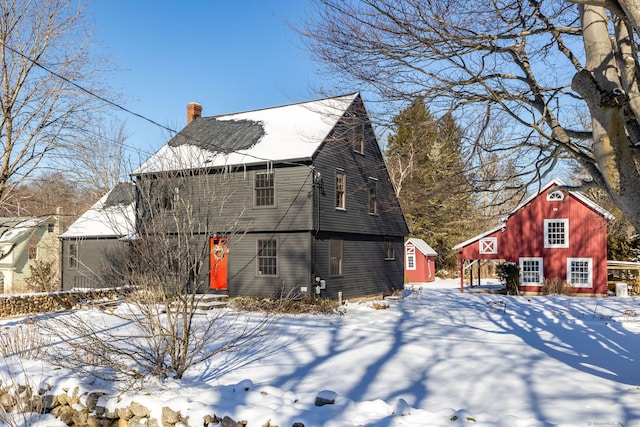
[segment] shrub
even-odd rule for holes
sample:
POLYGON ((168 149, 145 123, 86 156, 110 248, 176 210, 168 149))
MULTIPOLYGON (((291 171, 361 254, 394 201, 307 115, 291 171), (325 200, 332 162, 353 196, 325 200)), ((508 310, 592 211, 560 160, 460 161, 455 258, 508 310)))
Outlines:
POLYGON ((574 287, 558 278, 554 278, 552 279, 544 279, 542 289, 542 295, 574 295, 574 287))
POLYGON ((236 297, 229 303, 234 309, 242 311, 254 311, 283 314, 330 314, 335 313, 339 306, 337 301, 325 299, 313 299, 309 298, 301 299, 278 299, 250 297, 236 297))
POLYGON ((504 262, 506 263, 499 264, 497 270, 497 274, 500 280, 505 283, 506 287, 507 294, 512 295, 518 295, 519 293, 518 289, 519 281, 519 266, 512 262, 504 262))

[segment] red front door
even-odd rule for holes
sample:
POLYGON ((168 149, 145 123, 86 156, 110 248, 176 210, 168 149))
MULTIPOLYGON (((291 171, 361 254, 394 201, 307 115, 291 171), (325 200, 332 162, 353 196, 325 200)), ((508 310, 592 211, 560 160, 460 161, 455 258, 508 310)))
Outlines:
POLYGON ((227 274, 228 258, 227 237, 212 237, 210 240, 210 279, 209 288, 217 290, 227 290, 227 274))

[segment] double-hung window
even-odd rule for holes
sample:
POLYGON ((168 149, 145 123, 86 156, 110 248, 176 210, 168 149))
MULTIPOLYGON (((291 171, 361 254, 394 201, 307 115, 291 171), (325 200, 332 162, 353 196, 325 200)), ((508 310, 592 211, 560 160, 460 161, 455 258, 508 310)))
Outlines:
POLYGON ((343 276, 343 238, 330 238, 330 276, 343 276))
POLYGON ((78 245, 74 243, 70 243, 69 246, 69 251, 68 264, 70 269, 77 269, 78 267, 78 245))
POLYGON ((274 171, 262 171, 255 173, 254 193, 255 191, 254 202, 254 206, 274 206, 275 202, 274 171))
POLYGON ((336 185, 335 189, 336 199, 336 203, 335 205, 336 209, 346 209, 346 173, 342 170, 338 169, 336 172, 336 185))
POLYGON ((523 286, 541 286, 543 281, 543 258, 534 257, 530 258, 519 258, 520 276, 520 284, 523 286))
POLYGON ((386 237, 385 236, 384 241, 385 260, 391 260, 395 259, 395 239, 392 237, 386 237))
POLYGON ((567 258, 567 283, 574 287, 585 287, 587 288, 592 287, 592 258, 567 258))
POLYGON ((377 215, 377 179, 370 178, 368 182, 368 208, 369 214, 373 215, 377 215))
POLYGON ((277 276, 277 241, 274 239, 257 240, 257 251, 258 275, 265 276, 277 276))
POLYGON ((406 269, 409 270, 416 270, 416 262, 415 247, 413 246, 407 246, 406 249, 406 269))
POLYGON ((569 219, 544 219, 544 248, 569 248, 569 219))

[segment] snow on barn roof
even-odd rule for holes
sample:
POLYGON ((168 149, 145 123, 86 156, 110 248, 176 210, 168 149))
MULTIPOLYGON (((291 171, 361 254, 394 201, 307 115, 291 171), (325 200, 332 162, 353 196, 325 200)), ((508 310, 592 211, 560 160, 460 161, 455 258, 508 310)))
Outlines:
POLYGON ((412 243, 423 255, 428 256, 436 256, 437 252, 427 244, 424 240, 417 238, 409 238, 405 243, 405 247, 408 243, 412 243))
POLYGON ((105 195, 71 225, 67 231, 60 235, 60 238, 116 237, 117 238, 129 235, 133 232, 135 215, 134 212, 134 183, 119 183, 110 192, 105 195))
MULTIPOLYGON (((482 233, 454 246, 452 249, 457 250, 462 248, 480 239, 496 232, 504 228, 509 217, 517 212, 524 207, 534 199, 549 189, 554 186, 565 187, 566 185, 562 180, 555 178, 545 185, 536 193, 532 194, 521 203, 504 218, 501 220, 501 224, 496 227, 482 233)), ((610 220, 614 218, 612 214, 585 196, 585 195, 578 191, 572 190, 568 190, 567 192, 579 200, 587 206, 604 217, 606 220, 610 220)))
POLYGON ((196 118, 136 170, 133 175, 167 171, 186 170, 234 165, 246 165, 281 161, 310 160, 320 146, 359 94, 355 93, 347 95, 295 104, 219 116, 196 118))

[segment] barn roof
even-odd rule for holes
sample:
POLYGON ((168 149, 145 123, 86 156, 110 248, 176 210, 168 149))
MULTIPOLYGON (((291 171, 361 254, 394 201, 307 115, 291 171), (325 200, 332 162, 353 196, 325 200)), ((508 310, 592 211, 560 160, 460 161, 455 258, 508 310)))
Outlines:
MULTIPOLYGON (((531 195, 527 198, 514 209, 504 218, 501 221, 500 225, 482 233, 454 246, 452 249, 457 250, 467 246, 472 243, 492 234, 504 228, 509 217, 519 211, 541 194, 545 192, 549 189, 556 186, 561 187, 566 187, 566 184, 561 180, 556 178, 552 180, 547 184, 541 188, 538 192, 531 195)), ((578 191, 574 190, 568 190, 567 192, 593 210, 601 215, 606 219, 609 220, 613 219, 613 215, 578 191)))
POLYGON ((134 184, 129 182, 118 184, 75 221, 71 225, 68 230, 60 235, 60 238, 82 238, 113 237, 118 238, 129 235, 134 231, 134 220, 135 216, 134 211, 134 184))
POLYGON ((405 248, 409 242, 410 243, 424 255, 427 256, 436 256, 437 252, 428 245, 424 240, 417 238, 409 238, 405 243, 405 248))
POLYGON ((135 171, 134 175, 149 173, 240 165, 246 165, 272 162, 310 160, 338 122, 359 95, 357 92, 348 95, 258 110, 211 117, 197 117, 135 171))

